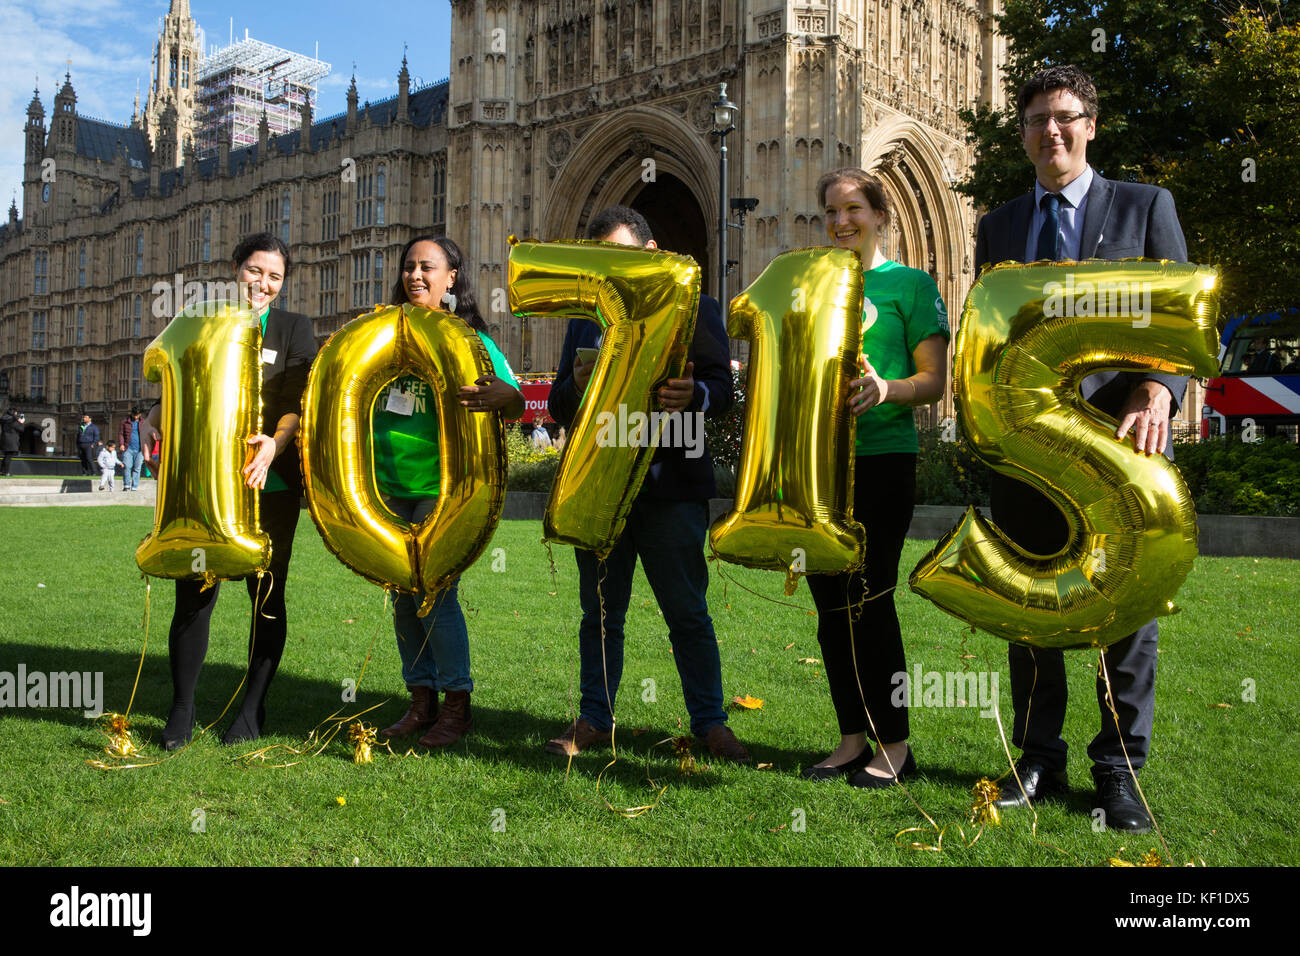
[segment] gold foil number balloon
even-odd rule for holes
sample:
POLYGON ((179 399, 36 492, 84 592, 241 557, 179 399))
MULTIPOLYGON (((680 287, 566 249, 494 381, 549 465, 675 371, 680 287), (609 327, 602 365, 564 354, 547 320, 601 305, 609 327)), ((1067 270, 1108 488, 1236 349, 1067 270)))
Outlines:
POLYGON ((628 513, 644 479, 666 420, 654 393, 663 379, 680 377, 694 329, 699 295, 699 268, 692 258, 659 251, 595 242, 522 242, 513 245, 509 258, 509 302, 515 315, 592 319, 605 330, 600 353, 565 446, 544 518, 544 537, 606 555, 621 534, 628 513))
POLYGON ((852 519, 854 418, 846 406, 848 381, 855 376, 860 349, 863 284, 860 261, 853 251, 815 247, 781 254, 730 305, 728 334, 752 342, 744 429, 733 510, 715 522, 709 534, 714 551, 725 560, 752 567, 787 571, 792 586, 800 573, 839 573, 861 563, 864 549, 864 529, 852 519))
POLYGON ((163 438, 153 530, 142 541, 135 552, 139 568, 148 575, 170 578, 234 579, 264 570, 270 565, 270 538, 259 529, 257 490, 247 487, 241 471, 248 457, 247 437, 260 431, 259 399, 261 384, 260 324, 251 312, 223 303, 193 305, 176 316, 144 352, 143 373, 148 380, 162 383, 160 430, 163 438))
POLYGON ((1121 639, 1157 615, 1173 613, 1171 600, 1190 569, 1196 553, 1196 513, 1182 476, 1164 456, 1136 454, 1130 436, 1116 441, 1114 420, 1082 402, 1079 383, 1091 373, 1111 369, 1206 375, 1216 371, 1216 273, 1194 265, 1141 261, 1089 262, 1067 265, 999 265, 984 273, 967 298, 957 342, 953 384, 962 430, 978 456, 1000 472, 1038 488, 1063 510, 1069 527, 1068 545, 1056 556, 1025 553, 973 510, 912 571, 910 587, 956 617, 1009 641, 1037 647, 1100 647, 1121 639))
POLYGON ((304 395, 301 446, 305 488, 310 513, 329 549, 348 567, 378 584, 407 592, 426 590, 426 611, 434 596, 478 557, 492 537, 503 506, 506 469, 503 425, 499 414, 472 413, 459 404, 457 388, 494 372, 491 360, 478 335, 457 316, 409 305, 388 307, 353 320, 330 337, 315 359, 304 395), (371 417, 376 398, 392 379, 411 372, 431 384, 439 418, 440 492, 435 510, 415 527, 390 513, 380 501, 374 473, 371 417))

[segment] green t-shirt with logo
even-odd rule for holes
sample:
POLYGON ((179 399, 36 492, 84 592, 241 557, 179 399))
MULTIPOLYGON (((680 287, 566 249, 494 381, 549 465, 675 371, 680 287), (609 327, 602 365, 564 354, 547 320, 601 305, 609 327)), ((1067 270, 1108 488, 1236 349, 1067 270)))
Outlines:
MULTIPOLYGON (((922 340, 936 334, 950 338, 946 309, 933 278, 925 272, 888 260, 864 274, 862 352, 880 377, 887 380, 905 379, 917 372, 912 353, 922 340)), ((899 452, 917 453, 918 445, 912 406, 882 403, 864 412, 857 421, 855 454, 859 456, 899 452)))
MULTIPOLYGON (((415 375, 404 375, 393 380, 376 398, 372 414, 372 442, 376 483, 381 494, 403 499, 420 499, 436 497, 440 494, 440 473, 439 422, 431 385, 415 375), (412 415, 387 410, 390 392, 410 392, 413 402, 412 415)), ((489 336, 479 330, 479 335, 491 358, 496 376, 518 389, 518 384, 506 359, 489 336)))

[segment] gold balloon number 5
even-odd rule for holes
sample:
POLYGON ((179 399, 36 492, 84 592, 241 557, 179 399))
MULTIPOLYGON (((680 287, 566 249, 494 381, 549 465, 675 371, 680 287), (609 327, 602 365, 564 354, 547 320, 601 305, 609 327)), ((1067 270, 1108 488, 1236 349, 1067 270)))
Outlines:
POLYGON ((688 256, 598 242, 539 242, 527 240, 514 243, 509 254, 509 302, 512 313, 527 317, 585 318, 597 322, 605 331, 599 355, 566 443, 543 521, 545 539, 566 543, 605 556, 618 538, 664 431, 685 423, 658 409, 655 390, 663 380, 681 376, 694 330, 699 293, 699 266, 688 256))
POLYGON ((1061 508, 1069 528, 1068 544, 1056 555, 1034 555, 1022 550, 972 510, 915 568, 910 579, 912 589, 966 622, 1012 642, 1050 648, 1101 647, 1123 638, 1157 615, 1173 613, 1172 598, 1190 569, 1196 553, 1196 513, 1182 476, 1164 456, 1136 454, 1130 438, 1115 440, 1115 422, 1082 401, 1078 386, 1090 374, 1109 369, 1204 375, 1215 373, 1217 296, 1215 272, 1193 265, 1133 260, 1059 265, 1002 264, 984 272, 967 298, 956 345, 954 392, 962 431, 978 456, 998 471, 1037 488, 1061 508))
POLYGON ((479 556, 491 538, 503 508, 506 464, 503 426, 498 414, 473 414, 459 404, 457 387, 493 372, 491 360, 476 333, 456 315, 409 305, 391 306, 357 318, 332 335, 315 359, 304 395, 301 446, 305 488, 310 513, 328 548, 347 566, 380 585, 406 592, 426 591, 425 612, 440 591, 479 556), (430 383, 439 418, 440 492, 434 511, 414 528, 387 510, 381 502, 375 481, 370 420, 376 397, 394 377, 410 372, 430 383))
POLYGON ((153 529, 136 549, 136 561, 146 575, 170 578, 232 579, 265 570, 270 564, 270 538, 259 529, 257 494, 239 476, 247 456, 247 437, 260 431, 259 401, 261 384, 260 325, 253 313, 222 303, 192 305, 177 316, 145 350, 142 372, 148 380, 162 383, 160 430, 163 440, 153 529))
POLYGON ((864 528, 852 519, 854 419, 846 408, 847 382, 855 376, 860 349, 863 284, 860 259, 847 249, 815 248, 788 252, 775 258, 752 284, 730 303, 728 334, 752 342, 743 440, 737 475, 734 509, 714 523, 709 536, 714 550, 724 560, 752 567, 786 571, 788 594, 802 573, 842 573, 862 561, 864 528))

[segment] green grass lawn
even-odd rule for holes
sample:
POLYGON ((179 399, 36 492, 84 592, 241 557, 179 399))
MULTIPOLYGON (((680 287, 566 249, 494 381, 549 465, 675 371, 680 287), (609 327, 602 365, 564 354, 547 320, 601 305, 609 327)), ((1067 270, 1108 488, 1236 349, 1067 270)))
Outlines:
MULTIPOLYGON (((765 769, 713 765, 684 775, 663 739, 685 733, 686 714, 662 619, 644 578, 633 588, 623 689, 617 701, 619 760, 596 784, 609 751, 584 754, 566 766, 541 750, 576 707, 577 572, 567 547, 554 547, 557 581, 552 587, 539 522, 503 522, 491 546, 506 549, 504 574, 486 557, 462 579, 473 653, 475 734, 448 753, 400 758, 378 751, 373 764, 356 765, 342 734, 322 753, 284 769, 235 759, 260 745, 296 743, 340 705, 344 680, 357 677, 373 636, 376 650, 349 713, 389 700, 363 719, 383 727, 405 711, 398 657, 381 593, 331 556, 303 511, 289 584, 290 642, 269 699, 269 738, 241 748, 222 748, 217 730, 159 766, 108 773, 88 766, 107 741, 94 724, 73 710, 7 709, 0 723, 0 863, 7 865, 350 864, 1098 865, 1121 850, 1130 861, 1160 844, 1157 836, 1092 832, 1086 744, 1097 730, 1094 652, 1068 653, 1071 799, 1042 805, 1036 842, 1026 813, 1009 814, 968 849, 952 824, 965 824, 975 779, 1007 770, 996 724, 972 707, 912 709, 912 741, 922 773, 907 789, 947 834, 941 854, 896 846, 895 833, 927 822, 903 793, 803 782, 798 769, 821 758, 839 738, 823 672, 800 658, 821 658, 806 585, 786 607, 724 583, 724 574, 776 600, 784 600, 781 575, 713 564, 710 604, 721 646, 725 694, 763 698, 762 709, 732 711, 730 724, 765 769), (653 802, 647 774, 666 788, 654 809, 631 820, 608 810, 653 802), (656 702, 642 700, 646 679, 656 681, 656 702)), ((1282 559, 1201 559, 1177 598, 1183 612, 1163 622, 1154 747, 1142 780, 1176 864, 1243 865, 1300 863, 1294 834, 1300 682, 1294 669, 1300 565, 1282 559), (1255 703, 1241 700, 1246 680, 1254 682, 1255 703)), ((151 511, 132 507, 64 508, 0 508, 5 547, 0 555, 0 671, 103 671, 106 710, 126 708, 141 646, 145 587, 133 560, 134 548, 150 527, 151 511)), ((898 597, 910 669, 997 671, 1007 733, 1012 715, 1004 643, 982 634, 963 639, 963 625, 903 588, 898 597)), ((199 685, 198 714, 204 724, 216 718, 244 674, 249 607, 242 584, 227 584, 213 619, 211 650, 199 685)), ((153 758, 171 696, 165 637, 174 599, 170 582, 154 582, 149 646, 132 715, 137 735, 153 758)), ((932 544, 915 540, 904 551, 903 576, 932 544)))

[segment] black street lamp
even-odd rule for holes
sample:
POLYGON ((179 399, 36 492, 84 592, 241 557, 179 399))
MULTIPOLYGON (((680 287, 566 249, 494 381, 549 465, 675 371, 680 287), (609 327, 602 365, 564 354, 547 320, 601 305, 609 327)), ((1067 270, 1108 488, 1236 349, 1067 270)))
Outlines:
POLYGON ((719 100, 712 105, 714 120, 713 131, 719 138, 720 147, 719 164, 718 243, 717 295, 724 314, 728 308, 727 285, 727 232, 729 215, 726 136, 735 129, 734 121, 739 107, 727 98, 726 91, 727 83, 720 83, 719 100))

